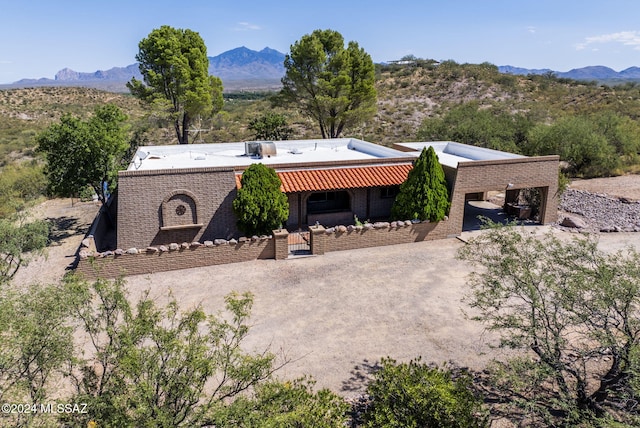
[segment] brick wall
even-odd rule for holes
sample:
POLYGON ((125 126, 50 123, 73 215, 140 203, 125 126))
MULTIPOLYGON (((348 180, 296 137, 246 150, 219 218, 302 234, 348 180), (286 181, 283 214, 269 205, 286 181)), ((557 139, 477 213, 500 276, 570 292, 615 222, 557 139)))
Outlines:
POLYGON ((351 250, 361 248, 365 248, 440 239, 448 237, 450 230, 450 221, 444 221, 435 223, 430 222, 412 223, 408 225, 403 222, 381 223, 375 223, 373 227, 350 227, 341 231, 337 228, 326 229, 322 226, 310 226, 311 236, 311 250, 313 254, 324 254, 325 252, 351 250))
MULTIPOLYGON (((276 244, 274 239, 268 238, 260 239, 215 246, 192 246, 171 251, 144 251, 138 254, 106 255, 97 257, 89 256, 80 257, 75 271, 90 279, 94 279, 99 276, 105 278, 113 278, 123 275, 134 275, 215 265, 247 261, 259 259, 276 259, 276 244)), ((286 252, 286 236, 284 242, 286 252)), ((283 249, 279 249, 280 254, 283 249)))
POLYGON ((117 247, 125 249, 132 247, 146 247, 150 245, 161 245, 173 242, 187 242, 211 240, 220 238, 227 239, 239 235, 235 225, 235 217, 232 210, 232 202, 236 194, 236 184, 233 168, 191 168, 185 169, 146 171, 120 171, 119 176, 119 183, 117 247), (180 200, 185 199, 182 204, 188 209, 183 218, 191 217, 193 211, 188 198, 181 198, 182 192, 195 201, 197 217, 195 227, 180 223, 175 217, 175 211, 180 200), (163 204, 166 210, 164 222, 171 224, 163 224, 163 204))
POLYGON ((483 161, 463 162, 459 163, 451 197, 451 205, 449 220, 452 224, 453 233, 460 233, 462 229, 465 201, 465 194, 495 190, 506 190, 508 185, 511 189, 540 188, 542 192, 541 223, 546 224, 557 221, 558 198, 557 194, 558 184, 559 156, 549 156, 483 161))

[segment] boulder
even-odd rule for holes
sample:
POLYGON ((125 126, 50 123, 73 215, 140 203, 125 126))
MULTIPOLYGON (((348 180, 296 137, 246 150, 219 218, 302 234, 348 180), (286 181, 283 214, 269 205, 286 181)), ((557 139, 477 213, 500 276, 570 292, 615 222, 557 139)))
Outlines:
POLYGON ((190 246, 193 248, 197 248, 202 246, 203 244, 197 241, 195 241, 190 244, 190 246))
POLYGON ((79 251, 78 254, 81 260, 82 259, 87 259, 89 256, 90 252, 88 250, 84 249, 83 249, 79 251))
POLYGON ((147 246, 146 251, 148 253, 155 253, 159 251, 157 247, 150 247, 152 246, 148 247, 147 246))
POLYGON ((343 225, 340 225, 336 227, 337 234, 338 233, 343 233, 347 232, 347 227, 343 225))
POLYGON ((205 240, 207 241, 204 241, 204 246, 207 247, 213 247, 214 245, 213 241, 209 240, 205 240))
POLYGON ((125 251, 123 249, 119 248, 115 250, 114 249, 114 254, 120 256, 124 255, 125 253, 125 251))
POLYGON ((227 245, 228 243, 228 241, 224 239, 216 239, 213 241, 214 245, 218 246, 223 245, 227 245))
POLYGON ((168 252, 169 250, 168 246, 162 245, 158 247, 160 252, 168 252))
POLYGON ((186 242, 183 242, 180 246, 180 248, 184 249, 188 249, 190 246, 190 244, 186 242))
POLYGON ((577 217, 571 216, 567 216, 561 221, 561 226, 572 228, 585 228, 587 227, 587 223, 582 219, 577 217))
POLYGON ((373 227, 376 229, 384 229, 389 227, 389 223, 387 222, 377 222, 373 224, 373 227))
POLYGON ((126 250, 126 253, 129 254, 138 254, 139 252, 137 248, 130 248, 126 250))
POLYGON ((169 246, 169 250, 171 251, 175 251, 179 249, 181 247, 176 243, 170 243, 169 246))
POLYGON ((232 238, 232 240, 231 238, 228 242, 229 245, 235 245, 239 242, 237 240, 232 238))

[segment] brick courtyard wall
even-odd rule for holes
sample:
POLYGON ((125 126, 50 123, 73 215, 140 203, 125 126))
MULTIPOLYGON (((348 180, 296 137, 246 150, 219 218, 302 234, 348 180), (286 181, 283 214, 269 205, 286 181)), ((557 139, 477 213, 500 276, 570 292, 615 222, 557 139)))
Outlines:
POLYGON ((449 217, 451 224, 450 233, 459 234, 462 230, 466 194, 482 192, 493 190, 506 190, 508 185, 510 189, 538 188, 542 189, 541 224, 547 224, 557 221, 558 199, 557 191, 558 187, 559 155, 483 161, 459 162, 451 197, 451 207, 449 217))
POLYGON ((406 222, 381 222, 359 226, 342 226, 326 229, 322 226, 310 226, 311 238, 311 253, 320 255, 326 252, 350 250, 356 249, 441 239, 449 237, 450 231, 449 220, 438 222, 422 222, 418 223, 406 222))
POLYGON ((133 247, 143 248, 175 242, 188 242, 230 238, 239 236, 232 208, 232 202, 236 194, 236 183, 233 168, 194 168, 167 170, 131 170, 119 172, 118 193, 118 220, 117 247, 125 249, 133 247), (186 213, 179 218, 176 209, 180 204, 186 208, 186 213), (191 222, 193 210, 196 214, 191 222), (185 224, 184 218, 191 220, 185 224))
POLYGON ((285 235, 284 242, 284 249, 276 249, 276 240, 269 237, 262 237, 238 241, 234 240, 214 243, 180 245, 174 244, 170 247, 153 247, 139 251, 135 254, 124 252, 115 253, 111 251, 99 254, 85 253, 81 249, 76 271, 89 279, 101 278, 114 278, 125 275, 149 274, 159 272, 239 262, 261 259, 276 259, 276 250, 280 254, 287 251, 287 241, 285 235))

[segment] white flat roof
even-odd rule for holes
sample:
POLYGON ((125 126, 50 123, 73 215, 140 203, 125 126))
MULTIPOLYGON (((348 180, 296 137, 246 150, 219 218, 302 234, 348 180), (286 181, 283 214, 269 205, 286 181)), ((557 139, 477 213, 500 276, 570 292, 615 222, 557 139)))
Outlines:
POLYGON ((254 163, 272 164, 288 164, 318 162, 326 162, 391 158, 414 158, 411 153, 403 152, 387 147, 351 138, 340 139, 294 140, 274 142, 277 152, 275 156, 266 156, 262 157, 245 155, 245 142, 183 145, 140 146, 127 170, 149 170, 183 168, 248 166, 254 163))
POLYGON ((486 148, 478 147, 460 143, 447 141, 441 142, 419 142, 397 143, 396 145, 416 150, 413 152, 405 152, 412 154, 417 157, 424 147, 433 147, 441 164, 450 167, 457 168, 459 162, 464 162, 484 160, 494 160, 520 158, 525 158, 525 156, 515 154, 486 148))
POLYGON ((433 147, 442 165, 456 168, 459 162, 521 158, 525 156, 448 141, 440 142, 409 142, 396 144, 414 151, 406 152, 352 138, 333 139, 294 140, 273 142, 276 148, 277 155, 260 157, 245 155, 245 142, 182 145, 140 146, 127 170, 151 170, 208 167, 239 167, 248 166, 254 163, 262 163, 266 165, 327 162, 358 160, 370 160, 388 158, 400 158, 413 159, 418 156, 424 147, 433 147))

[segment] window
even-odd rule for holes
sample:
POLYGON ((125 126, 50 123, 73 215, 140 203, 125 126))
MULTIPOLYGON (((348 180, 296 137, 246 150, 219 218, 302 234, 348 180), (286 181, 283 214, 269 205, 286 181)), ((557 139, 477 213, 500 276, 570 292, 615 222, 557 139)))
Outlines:
POLYGON ((350 198, 348 192, 344 191, 335 191, 333 192, 317 192, 310 195, 307 200, 307 212, 310 214, 331 212, 350 211, 350 198))
POLYGON ((394 198, 398 195, 399 191, 399 186, 397 185, 393 186, 382 187, 381 190, 381 198, 394 198))

